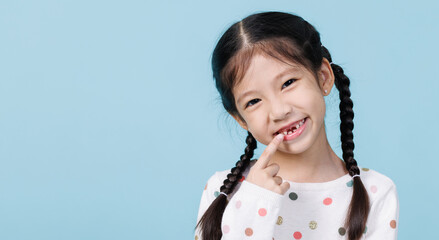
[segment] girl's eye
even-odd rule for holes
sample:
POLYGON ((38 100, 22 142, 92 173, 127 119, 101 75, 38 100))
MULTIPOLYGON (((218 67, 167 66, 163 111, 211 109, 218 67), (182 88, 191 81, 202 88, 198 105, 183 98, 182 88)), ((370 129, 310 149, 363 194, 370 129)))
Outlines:
POLYGON ((260 99, 253 99, 251 100, 247 103, 245 107, 247 108, 248 107, 253 105, 257 103, 260 99))
POLYGON ((293 82, 297 80, 295 79, 288 79, 290 80, 286 81, 282 87, 286 85, 286 87, 293 83, 293 82))

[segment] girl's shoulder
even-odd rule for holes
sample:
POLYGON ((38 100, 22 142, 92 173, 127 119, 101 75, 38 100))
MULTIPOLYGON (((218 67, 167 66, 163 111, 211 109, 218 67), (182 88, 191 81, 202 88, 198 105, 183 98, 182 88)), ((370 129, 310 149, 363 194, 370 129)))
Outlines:
POLYGON ((359 166, 360 172, 360 176, 363 182, 381 182, 382 184, 389 185, 394 185, 394 181, 389 177, 382 173, 374 169, 369 168, 365 167, 359 166))
MULTIPOLYGON (((214 196, 218 195, 220 191, 220 187, 223 185, 223 181, 227 179, 227 175, 231 173, 231 168, 229 169, 217 171, 208 179, 205 189, 209 190, 213 192, 214 196)), ((242 182, 244 181, 248 174, 250 169, 254 164, 256 161, 256 159, 252 159, 250 162, 249 166, 242 173, 242 177, 238 180, 237 184, 232 193, 233 194, 229 194, 228 199, 230 199, 236 192, 239 188, 242 182)))
MULTIPOLYGON (((229 169, 222 170, 220 171, 216 171, 211 178, 215 178, 222 183, 227 177, 227 175, 231 173, 231 168, 229 169)), ((242 172, 242 176, 240 180, 237 182, 242 182, 247 176, 250 170, 250 169, 255 163, 257 159, 252 159, 250 162, 249 166, 242 172)))
POLYGON ((369 194, 371 198, 372 202, 376 200, 386 198, 390 196, 391 197, 397 198, 397 190, 396 186, 394 182, 391 178, 380 172, 376 170, 364 167, 360 167, 360 176, 364 186, 369 194))

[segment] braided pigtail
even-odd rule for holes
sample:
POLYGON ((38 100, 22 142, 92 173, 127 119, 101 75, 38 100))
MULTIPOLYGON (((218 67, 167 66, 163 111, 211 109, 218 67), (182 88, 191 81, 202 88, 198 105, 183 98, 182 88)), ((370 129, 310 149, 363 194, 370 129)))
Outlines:
MULTIPOLYGON (((221 227, 221 223, 223 214, 228 202, 227 197, 223 194, 219 194, 217 198, 213 201, 201 218, 196 227, 200 226, 202 234, 202 239, 207 240, 220 240, 222 236, 221 227)), ((232 193, 238 182, 241 178, 242 174, 249 165, 250 161, 254 154, 254 151, 257 147, 257 141, 249 131, 246 140, 247 145, 245 149, 245 153, 241 155, 240 159, 236 164, 231 170, 227 177, 224 181, 222 186, 220 187, 220 191, 228 195, 232 193)))
MULTIPOLYGON (((349 78, 344 73, 342 68, 336 64, 332 64, 335 76, 335 85, 339 91, 340 103, 340 115, 341 123, 340 127, 341 133, 341 138, 343 154, 343 159, 346 164, 346 168, 351 176, 356 174, 360 175, 360 171, 357 165, 357 162, 354 158, 353 149, 354 151, 353 133, 352 133, 354 126, 353 120, 354 116, 353 109, 353 103, 350 97, 351 95, 349 88, 350 82, 349 78)), ((364 231, 370 208, 369 203, 369 197, 365 188, 360 178, 353 178, 353 193, 346 220, 345 225, 348 230, 348 236, 350 240, 356 240, 360 238, 364 231)))
MULTIPOLYGON (((353 121, 354 115, 353 108, 353 104, 349 87, 350 83, 349 78, 345 75, 343 69, 338 65, 333 63, 331 64, 335 78, 335 84, 339 92, 340 102, 339 108, 340 110, 340 118, 341 122, 340 127, 343 156, 343 160, 345 161, 346 168, 351 176, 360 175, 360 171, 356 159, 355 161, 353 151, 355 146, 353 140, 353 131, 354 125, 353 121)), ((360 177, 355 177, 353 180, 353 193, 344 227, 347 229, 349 240, 359 240, 365 230, 367 219, 369 214, 370 206, 369 197, 360 177)), ((323 45, 322 48, 323 57, 332 62, 332 60, 329 52, 323 45)))

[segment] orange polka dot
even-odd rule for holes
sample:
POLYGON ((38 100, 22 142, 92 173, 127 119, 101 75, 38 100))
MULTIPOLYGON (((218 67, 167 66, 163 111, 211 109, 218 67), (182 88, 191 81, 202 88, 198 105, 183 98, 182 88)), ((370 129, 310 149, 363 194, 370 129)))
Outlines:
POLYGON ((253 234, 253 230, 250 228, 246 228, 245 231, 245 235, 248 236, 252 236, 253 234))
POLYGON ((259 215, 261 216, 265 216, 267 214, 267 210, 264 208, 260 208, 258 212, 259 215))
POLYGON ((296 239, 301 239, 302 238, 302 234, 299 232, 294 232, 293 236, 295 240, 296 239))
POLYGON ((207 188, 207 182, 204 189, 205 191, 207 188))
POLYGON ((245 180, 245 176, 241 176, 243 177, 238 181, 243 182, 245 180))
POLYGON ((392 220, 391 222, 390 220, 390 227, 394 229, 396 228, 396 220, 392 220))
POLYGON ((323 201, 323 204, 328 205, 330 205, 332 203, 332 199, 328 197, 329 198, 325 198, 323 201))

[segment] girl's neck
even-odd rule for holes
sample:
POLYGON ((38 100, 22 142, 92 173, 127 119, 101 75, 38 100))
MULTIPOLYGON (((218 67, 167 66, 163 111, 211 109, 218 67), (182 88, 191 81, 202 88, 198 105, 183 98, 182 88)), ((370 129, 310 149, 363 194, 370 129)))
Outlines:
POLYGON ((274 154, 270 162, 271 163, 275 163, 279 165, 280 169, 277 175, 281 177, 284 180, 295 182, 307 182, 312 183, 325 182, 334 180, 348 173, 345 167, 344 161, 337 156, 327 140, 325 128, 324 127, 314 143, 308 150, 300 154, 293 155, 278 151, 274 154))

